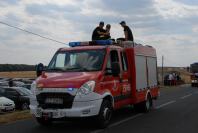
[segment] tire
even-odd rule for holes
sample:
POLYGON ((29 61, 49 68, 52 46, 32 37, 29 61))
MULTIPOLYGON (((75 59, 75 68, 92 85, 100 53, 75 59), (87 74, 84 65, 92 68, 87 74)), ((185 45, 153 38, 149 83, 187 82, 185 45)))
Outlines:
POLYGON ((23 110, 25 110, 29 109, 29 107, 28 103, 23 103, 21 106, 22 111, 23 110))
POLYGON ((50 126, 52 124, 52 120, 43 118, 36 118, 37 122, 42 126, 50 126))
POLYGON ((134 108, 136 112, 146 113, 150 111, 152 108, 153 103, 152 99, 150 95, 148 95, 147 98, 147 100, 145 101, 134 105, 134 108))
POLYGON ((143 103, 142 107, 143 105, 142 109, 143 107, 143 112, 147 113, 148 112, 151 110, 152 106, 153 103, 151 102, 153 102, 151 97, 150 94, 147 96, 147 100, 144 102, 143 103))
POLYGON ((98 124, 98 127, 101 128, 106 128, 109 124, 112 116, 113 110, 111 102, 108 100, 106 100, 104 99, 101 105, 100 111, 99 114, 96 119, 98 124))

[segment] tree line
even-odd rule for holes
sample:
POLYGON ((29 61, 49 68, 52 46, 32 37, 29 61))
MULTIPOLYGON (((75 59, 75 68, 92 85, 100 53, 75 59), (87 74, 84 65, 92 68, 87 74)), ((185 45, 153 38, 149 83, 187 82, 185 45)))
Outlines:
POLYGON ((34 65, 19 64, 0 64, 0 72, 4 72, 17 71, 35 71, 36 66, 34 65))

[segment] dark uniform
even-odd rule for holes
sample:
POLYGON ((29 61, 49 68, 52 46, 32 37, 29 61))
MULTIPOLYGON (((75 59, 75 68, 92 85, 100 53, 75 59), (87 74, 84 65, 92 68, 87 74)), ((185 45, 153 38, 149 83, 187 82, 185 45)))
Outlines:
POLYGON ((97 31, 101 32, 105 32, 105 30, 99 27, 96 27, 93 32, 92 35, 92 40, 103 40, 105 38, 101 37, 101 35, 97 33, 99 32, 97 31))
POLYGON ((128 39, 129 41, 133 41, 134 39, 133 40, 133 35, 131 30, 128 26, 124 26, 124 32, 127 32, 128 34, 128 39))

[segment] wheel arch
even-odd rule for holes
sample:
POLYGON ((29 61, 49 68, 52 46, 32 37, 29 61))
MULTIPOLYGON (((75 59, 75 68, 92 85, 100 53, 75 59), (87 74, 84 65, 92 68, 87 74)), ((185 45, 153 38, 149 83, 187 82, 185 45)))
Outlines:
POLYGON ((151 99, 152 97, 152 95, 150 90, 147 90, 145 97, 145 102, 150 94, 151 99))
POLYGON ((105 92, 107 93, 104 93, 102 97, 104 97, 101 99, 105 100, 105 99, 110 101, 112 105, 113 109, 114 107, 114 101, 113 97, 110 92, 105 92))

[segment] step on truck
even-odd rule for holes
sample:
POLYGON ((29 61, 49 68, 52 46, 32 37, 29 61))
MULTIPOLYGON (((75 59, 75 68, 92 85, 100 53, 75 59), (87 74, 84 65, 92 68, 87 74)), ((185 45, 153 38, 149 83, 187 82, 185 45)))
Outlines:
POLYGON ((153 102, 159 95, 156 52, 154 48, 150 46, 145 46, 128 41, 116 43, 109 40, 99 40, 101 41, 79 42, 70 42, 68 47, 59 49, 55 54, 47 67, 31 86, 31 90, 33 94, 30 101, 31 102, 30 107, 31 113, 40 125, 50 125, 53 121, 72 118, 93 117, 97 123, 99 127, 104 128, 109 124, 111 119, 113 110, 121 108, 125 106, 132 105, 139 111, 147 112, 152 108, 153 102))

